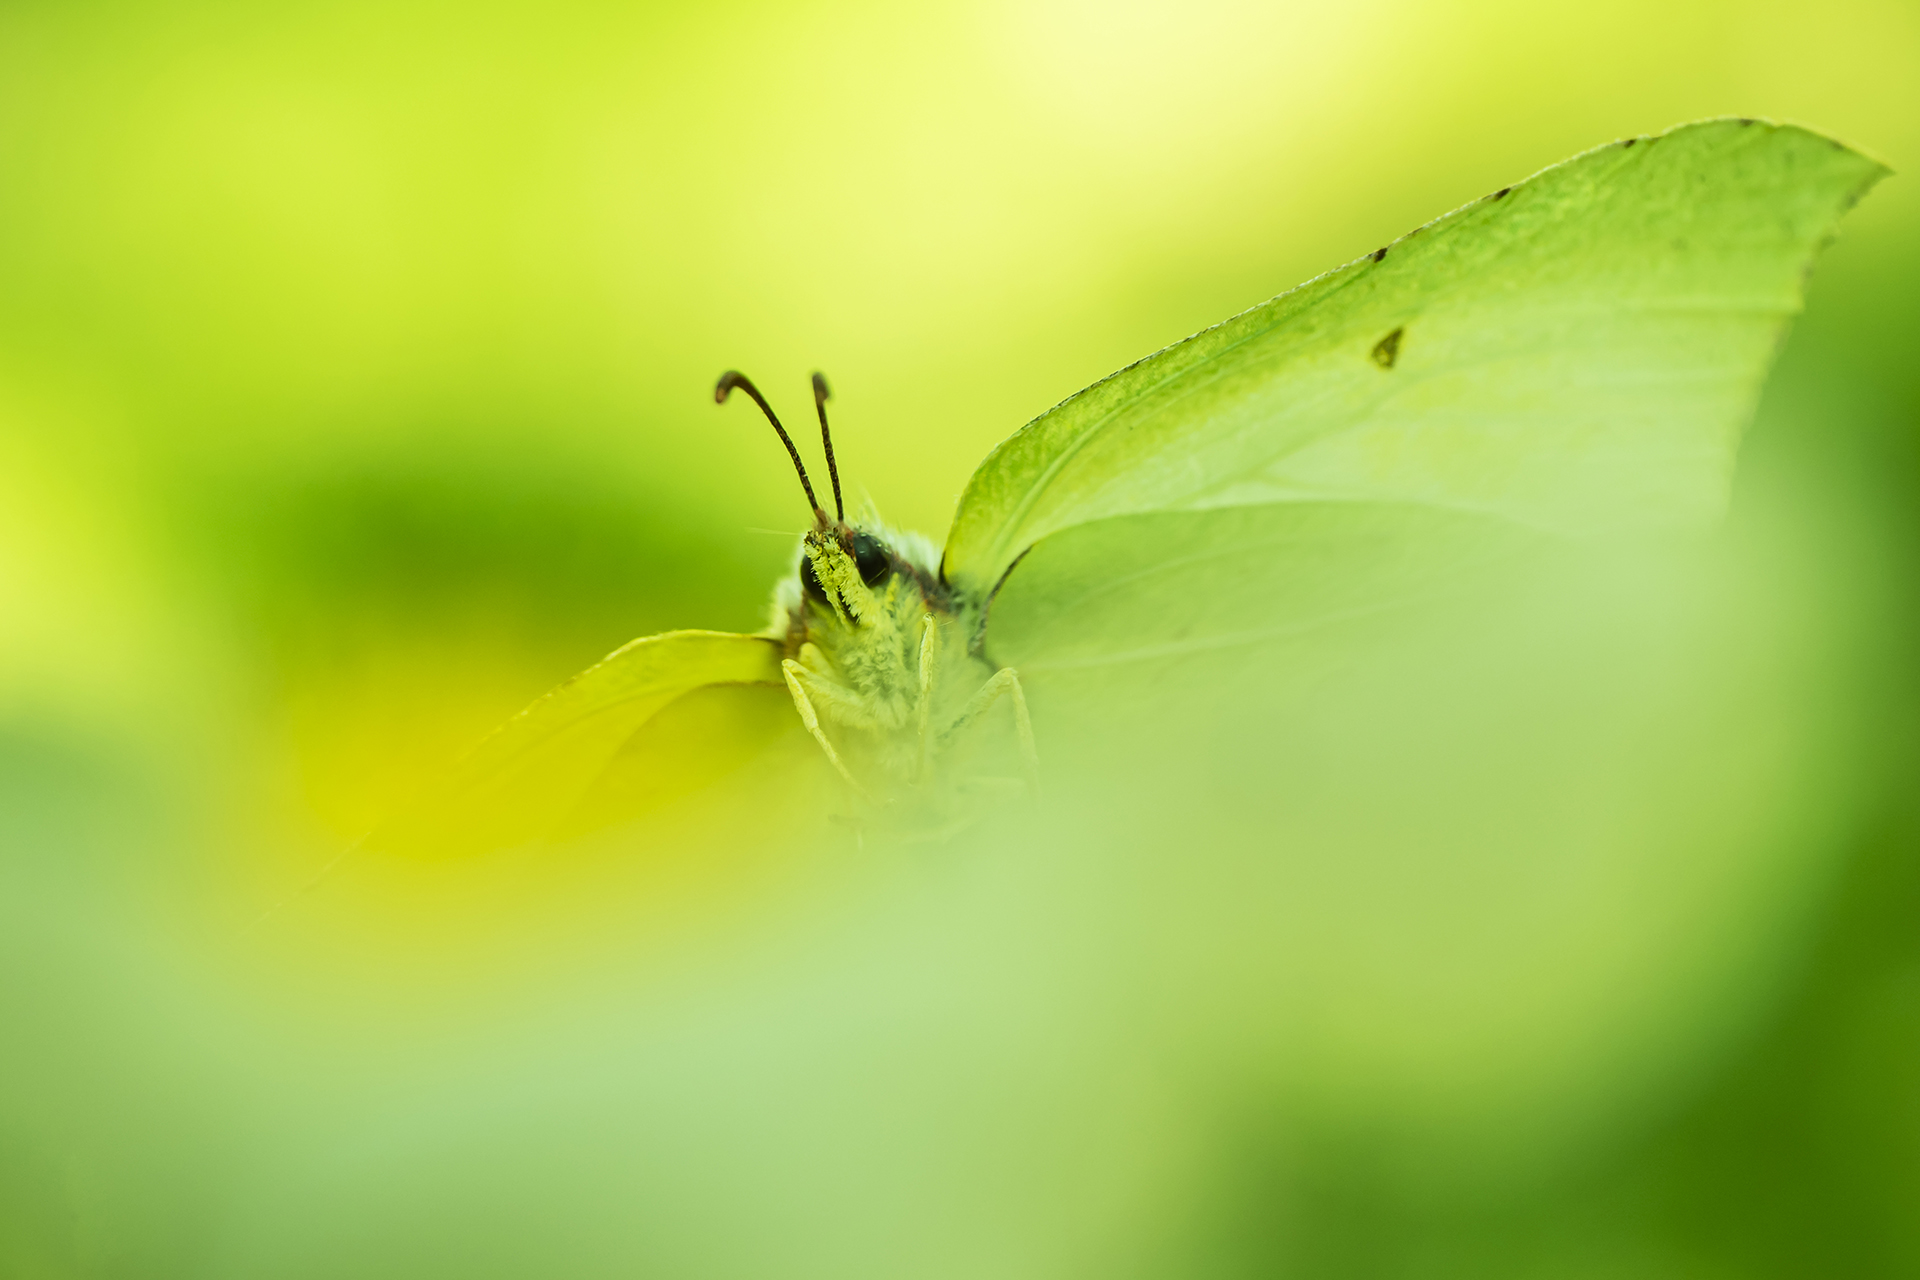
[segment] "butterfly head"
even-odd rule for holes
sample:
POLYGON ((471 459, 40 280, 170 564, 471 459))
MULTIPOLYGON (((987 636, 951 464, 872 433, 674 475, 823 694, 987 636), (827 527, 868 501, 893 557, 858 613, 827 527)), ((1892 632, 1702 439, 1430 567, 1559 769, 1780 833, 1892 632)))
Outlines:
POLYGON ((923 587, 927 574, 909 558, 900 554, 878 533, 847 523, 825 407, 830 392, 822 374, 813 373, 812 384, 836 510, 830 518, 819 502, 794 443, 759 390, 744 375, 731 370, 720 377, 715 390, 716 403, 723 403, 736 387, 753 399, 773 426, 789 454, 814 517, 813 526, 804 537, 798 570, 802 598, 855 627, 873 624, 885 610, 883 597, 898 595, 893 579, 897 576, 923 587))
POLYGON ((816 528, 804 537, 798 572, 803 598, 815 605, 829 610, 856 626, 873 622, 880 610, 880 597, 888 593, 891 578, 907 569, 877 535, 835 521, 829 526, 816 528))

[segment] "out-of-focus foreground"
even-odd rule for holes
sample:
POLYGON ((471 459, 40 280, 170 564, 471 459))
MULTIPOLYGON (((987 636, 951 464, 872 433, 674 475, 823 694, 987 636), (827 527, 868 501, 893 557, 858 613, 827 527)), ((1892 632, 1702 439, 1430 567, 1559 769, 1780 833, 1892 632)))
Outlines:
POLYGON ((16 4, 0 14, 0 1273, 25 1276, 1904 1276, 1920 1274, 1920 685, 1920 364, 1920 198, 1896 175, 1845 222, 1759 408, 1724 532, 1683 552, 1622 549, 1304 668, 1190 671, 1193 696, 1121 716, 1119 691, 1087 686, 1052 706, 1051 801, 910 852, 849 840, 811 750, 761 760, 631 841, 436 865, 337 857, 380 815, 527 699, 635 635, 674 626, 756 629, 806 512, 765 425, 710 402, 714 375, 738 366, 802 423, 809 369, 832 376, 842 472, 893 521, 939 536, 971 467, 1025 419, 1114 368, 1579 149, 1690 118, 1735 113, 1805 121, 1911 170, 1920 162, 1920 15, 1908 4, 1539 7, 1514 4, 795 6, 684 7, 176 3, 16 4))

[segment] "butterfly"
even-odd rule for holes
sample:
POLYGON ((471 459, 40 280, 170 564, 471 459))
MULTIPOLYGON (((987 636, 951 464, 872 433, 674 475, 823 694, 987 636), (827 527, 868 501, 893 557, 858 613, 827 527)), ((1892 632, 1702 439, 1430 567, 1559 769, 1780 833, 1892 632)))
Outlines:
POLYGON ((827 515, 792 439, 757 386, 735 371, 718 380, 716 401, 744 391, 775 428, 799 476, 812 518, 762 634, 678 630, 633 641, 525 709, 375 835, 390 847, 485 848, 536 842, 645 805, 733 767, 799 725, 850 796, 871 810, 899 809, 978 780, 968 742, 997 735, 1017 786, 1038 787, 1047 725, 1036 709, 1054 688, 1151 686, 1171 673, 1247 655, 1284 664, 1288 638, 1416 596, 1456 567, 1513 537, 1570 537, 1706 526, 1725 508, 1737 445, 1813 259, 1842 216, 1887 170, 1869 157, 1800 127, 1719 118, 1592 149, 1434 220, 1377 250, 1130 365, 1045 412, 996 447, 967 481, 944 546, 845 512, 820 375, 812 384, 835 510, 827 515))

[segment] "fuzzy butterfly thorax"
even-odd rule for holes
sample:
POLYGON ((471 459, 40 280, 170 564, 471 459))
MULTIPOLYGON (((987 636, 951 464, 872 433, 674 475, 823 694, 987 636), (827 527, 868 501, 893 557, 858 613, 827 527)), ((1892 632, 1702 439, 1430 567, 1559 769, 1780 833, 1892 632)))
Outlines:
POLYGON ((874 520, 853 524, 823 518, 801 540, 795 573, 776 588, 770 631, 781 640, 797 700, 803 698, 836 727, 836 753, 865 791, 893 795, 931 781, 939 770, 955 726, 966 721, 969 701, 995 675, 992 666, 968 651, 968 633, 953 592, 938 579, 936 551, 923 536, 885 529, 874 520))

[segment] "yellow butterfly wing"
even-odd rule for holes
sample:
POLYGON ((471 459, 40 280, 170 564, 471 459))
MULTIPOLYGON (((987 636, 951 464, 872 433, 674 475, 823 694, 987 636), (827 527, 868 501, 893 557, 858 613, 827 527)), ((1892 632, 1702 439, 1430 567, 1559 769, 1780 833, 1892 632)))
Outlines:
POLYGON ((482 741, 466 758, 368 836, 368 849, 421 856, 454 855, 517 846, 618 822, 740 766, 798 724, 781 683, 781 646, 768 637, 685 629, 635 640, 537 700, 482 741), (673 744, 661 744, 648 729, 671 720, 673 744))

